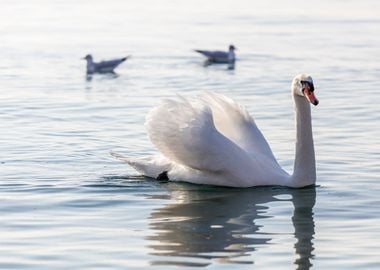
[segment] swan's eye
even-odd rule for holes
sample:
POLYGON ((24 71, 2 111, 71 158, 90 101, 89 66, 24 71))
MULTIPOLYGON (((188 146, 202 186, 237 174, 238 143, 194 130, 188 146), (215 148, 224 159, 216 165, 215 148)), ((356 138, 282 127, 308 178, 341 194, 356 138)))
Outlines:
POLYGON ((307 88, 308 88, 310 92, 314 92, 314 86, 312 82, 306 81, 300 81, 300 82, 302 86, 302 92, 307 88))

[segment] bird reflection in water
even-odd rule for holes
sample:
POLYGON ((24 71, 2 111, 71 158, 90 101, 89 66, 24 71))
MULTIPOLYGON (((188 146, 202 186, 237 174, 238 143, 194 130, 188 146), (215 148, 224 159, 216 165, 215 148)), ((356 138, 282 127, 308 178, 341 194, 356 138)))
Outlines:
MULTIPOLYGON (((310 187, 302 189, 294 189, 275 187, 269 187, 245 189, 231 189, 173 183, 166 183, 169 193, 170 203, 153 211, 150 217, 150 227, 154 233, 146 239, 151 241, 149 248, 153 250, 150 254, 158 257, 150 263, 155 265, 197 266, 202 267, 207 266, 216 261, 220 263, 245 264, 253 264, 252 254, 257 248, 265 246, 272 240, 271 234, 265 232, 265 227, 255 224, 261 219, 268 218, 269 203, 285 200, 276 198, 280 195, 290 195, 286 202, 291 201, 294 207, 292 222, 294 227, 295 251, 297 258, 294 262, 296 269, 308 269, 312 266, 311 262, 313 249, 312 241, 314 234, 313 208, 316 196, 315 187, 310 187)), ((277 233, 284 234, 283 230, 277 233)))
POLYGON ((90 82, 94 79, 94 75, 100 82, 102 80, 115 79, 121 76, 116 72, 112 71, 113 72, 110 72, 102 74, 86 74, 86 78, 85 76, 87 82, 90 82))
MULTIPOLYGON (((227 64, 227 70, 234 70, 235 68, 235 62, 231 62, 227 64)), ((207 60, 206 60, 203 62, 203 66, 206 67, 213 65, 214 65, 216 64, 211 61, 207 60)))

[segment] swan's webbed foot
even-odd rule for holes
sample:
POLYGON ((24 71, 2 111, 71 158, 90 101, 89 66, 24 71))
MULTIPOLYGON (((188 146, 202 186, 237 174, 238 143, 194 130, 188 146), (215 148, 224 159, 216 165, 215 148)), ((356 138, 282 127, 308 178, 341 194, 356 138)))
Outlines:
POLYGON ((169 180, 168 173, 169 172, 165 171, 161 173, 157 176, 156 180, 163 181, 167 181, 169 180))

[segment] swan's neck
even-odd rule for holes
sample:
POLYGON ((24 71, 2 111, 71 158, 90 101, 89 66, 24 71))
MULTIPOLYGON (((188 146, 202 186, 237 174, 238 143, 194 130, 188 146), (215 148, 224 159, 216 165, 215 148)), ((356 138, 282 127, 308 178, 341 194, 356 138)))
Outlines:
POLYGON ((311 113, 310 109, 310 105, 307 100, 303 97, 294 94, 295 109, 296 117, 296 145, 295 154, 294 171, 291 177, 291 185, 295 187, 300 187, 315 184, 316 178, 315 156, 312 132, 311 113))

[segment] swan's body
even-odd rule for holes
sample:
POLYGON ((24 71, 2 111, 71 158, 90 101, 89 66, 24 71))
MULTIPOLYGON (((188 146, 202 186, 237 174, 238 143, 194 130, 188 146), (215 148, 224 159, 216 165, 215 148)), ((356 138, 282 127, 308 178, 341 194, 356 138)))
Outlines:
POLYGON ((162 154, 158 156, 142 157, 138 158, 124 157, 118 154, 112 154, 116 157, 126 162, 144 175, 155 178, 159 177, 175 181, 184 181, 192 183, 237 187, 246 187, 268 185, 277 185, 293 187, 301 187, 314 184, 316 179, 315 159, 311 123, 311 117, 309 101, 315 105, 319 104, 313 93, 314 88, 311 77, 304 75, 299 75, 294 78, 292 85, 292 91, 295 103, 297 129, 296 154, 293 174, 291 176, 281 168, 273 154, 270 147, 247 110, 231 99, 219 94, 211 93, 204 94, 196 101, 192 102, 182 98, 164 101, 161 105, 151 110, 146 119, 146 125, 150 139, 162 154))

